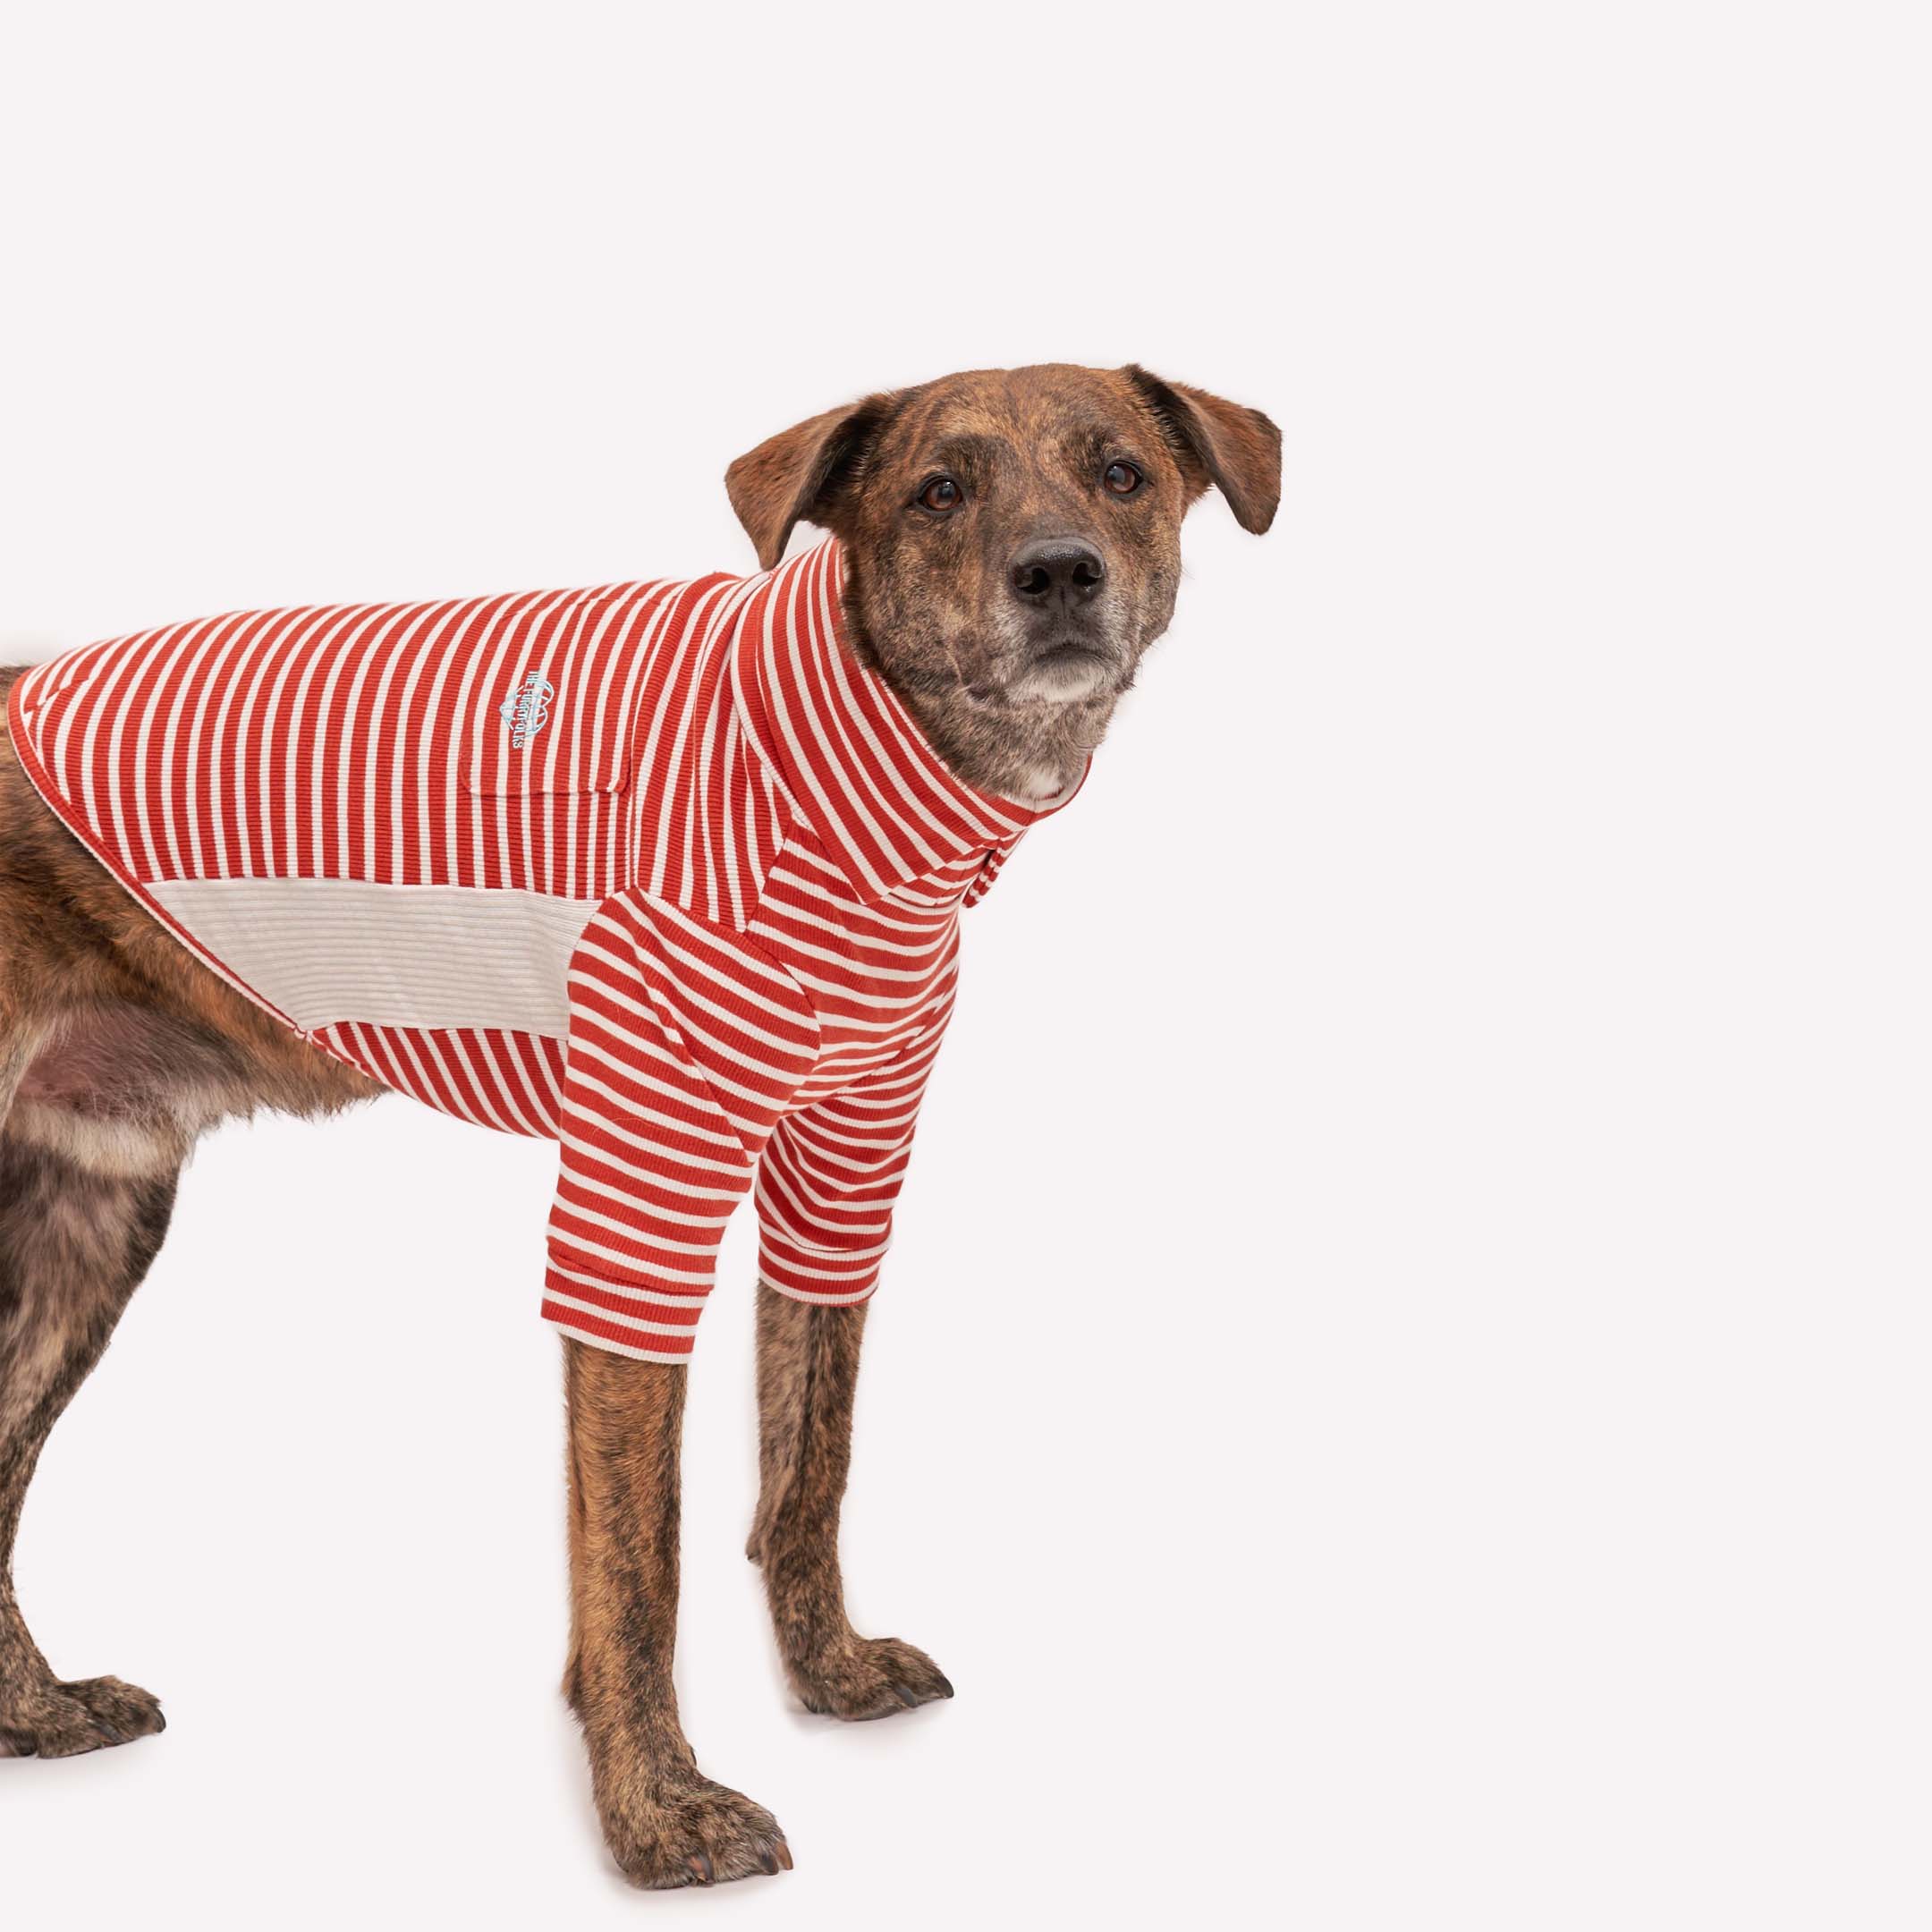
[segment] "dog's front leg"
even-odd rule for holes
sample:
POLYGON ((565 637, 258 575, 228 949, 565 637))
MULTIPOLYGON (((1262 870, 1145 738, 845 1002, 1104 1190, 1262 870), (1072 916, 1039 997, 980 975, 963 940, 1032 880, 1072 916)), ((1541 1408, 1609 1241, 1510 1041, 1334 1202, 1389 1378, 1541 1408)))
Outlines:
POLYGON ((866 1639, 856 1633, 846 1614, 838 1545, 840 1512, 850 1465, 852 1407, 867 1306, 809 1305, 759 1284, 758 1340, 761 1482, 758 1508, 747 1554, 762 1567, 775 1632, 790 1681, 808 1709, 852 1720, 883 1716, 953 1694, 951 1684, 926 1653, 897 1639, 866 1639))
POLYGON ((603 1831, 616 1861, 633 1883, 657 1887, 704 1884, 791 1868, 792 1857, 770 1812, 701 1775, 681 1729, 673 1680, 678 1584, 680 1445, 686 1368, 631 1360, 568 1339, 564 1342, 569 1435, 572 1640, 564 1690, 584 1729, 603 1831))

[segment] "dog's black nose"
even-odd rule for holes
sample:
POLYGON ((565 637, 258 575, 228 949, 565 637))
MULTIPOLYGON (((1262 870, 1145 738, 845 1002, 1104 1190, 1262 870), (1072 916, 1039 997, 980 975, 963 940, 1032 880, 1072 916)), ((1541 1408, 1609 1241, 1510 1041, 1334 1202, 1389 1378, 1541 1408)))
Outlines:
POLYGON ((1091 598, 1104 584, 1106 565, 1097 549, 1077 539, 1055 538, 1035 542, 1021 551, 1013 562, 1011 580, 1015 594, 1027 605, 1045 605, 1058 593, 1068 602, 1082 602, 1091 598))

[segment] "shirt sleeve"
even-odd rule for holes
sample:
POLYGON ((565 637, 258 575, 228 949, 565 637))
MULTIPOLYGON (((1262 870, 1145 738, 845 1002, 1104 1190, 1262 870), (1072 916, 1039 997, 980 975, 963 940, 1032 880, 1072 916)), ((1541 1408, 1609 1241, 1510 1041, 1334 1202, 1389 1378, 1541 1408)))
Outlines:
POLYGON ((750 1188, 767 1137, 816 1057, 818 1030, 809 1002, 784 970, 739 938, 660 905, 608 900, 590 919, 571 963, 568 1052, 559 1127, 562 1162, 550 1221, 543 1318, 582 1341, 641 1360, 687 1360, 730 1213, 750 1188))
POLYGON ((919 1106, 943 1032, 943 1021, 869 1077, 792 1114, 780 1123, 765 1148, 758 1180, 761 1279, 774 1290, 797 1300, 825 1305, 865 1301, 874 1292, 891 1235, 894 1208, 907 1165, 919 1106))

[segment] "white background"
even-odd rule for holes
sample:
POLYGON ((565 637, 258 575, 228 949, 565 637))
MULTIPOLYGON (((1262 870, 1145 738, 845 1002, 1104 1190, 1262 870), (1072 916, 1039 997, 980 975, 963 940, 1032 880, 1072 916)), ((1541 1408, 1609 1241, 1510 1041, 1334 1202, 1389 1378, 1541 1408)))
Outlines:
POLYGON ((869 1343, 846 1546, 861 1623, 929 1647, 958 1699, 871 1727, 809 1719, 783 1691, 741 1540, 753 1496, 750 1228, 736 1228, 692 1373, 681 1690, 702 1763, 775 1809, 798 1857, 792 1875, 655 1902, 625 1891, 600 1849, 558 1677, 564 1627, 558 1373, 535 1306, 552 1155, 392 1100, 345 1123, 229 1130, 196 1157, 167 1251, 45 1458, 17 1564, 31 1624, 63 1672, 124 1674, 166 1698, 166 1736, 76 1762, 0 1764, 0 1907, 10 1924, 599 1926, 673 1917, 846 1931, 1018 1922, 1336 1928, 1923 1928, 1932 1915, 1927 1008, 1928 68, 1904 6, 838 8, 92 6, 11 8, 0 55, 0 615, 14 655, 241 604, 429 597, 751 565, 720 486, 727 461, 784 425, 865 389, 987 363, 1131 360, 1270 410, 1287 434, 1284 511, 1265 542, 1201 504, 1180 612, 1077 808, 1037 835, 968 928, 966 976, 869 1343))

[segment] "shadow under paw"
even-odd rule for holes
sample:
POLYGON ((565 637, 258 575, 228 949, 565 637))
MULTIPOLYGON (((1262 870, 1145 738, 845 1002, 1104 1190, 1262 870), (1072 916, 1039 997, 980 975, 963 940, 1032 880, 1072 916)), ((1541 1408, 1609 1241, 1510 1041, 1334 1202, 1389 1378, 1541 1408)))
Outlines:
POLYGON ((19 1757, 64 1758, 123 1743, 163 1731, 166 1724, 157 1699, 149 1692, 112 1676, 64 1682, 52 1681, 30 1688, 0 1707, 0 1752, 19 1757))
POLYGON ((808 1711, 851 1722, 883 1717, 954 1695, 953 1687, 929 1657, 915 1647, 895 1639, 853 1639, 836 1649, 791 1666, 792 1682, 808 1711))

